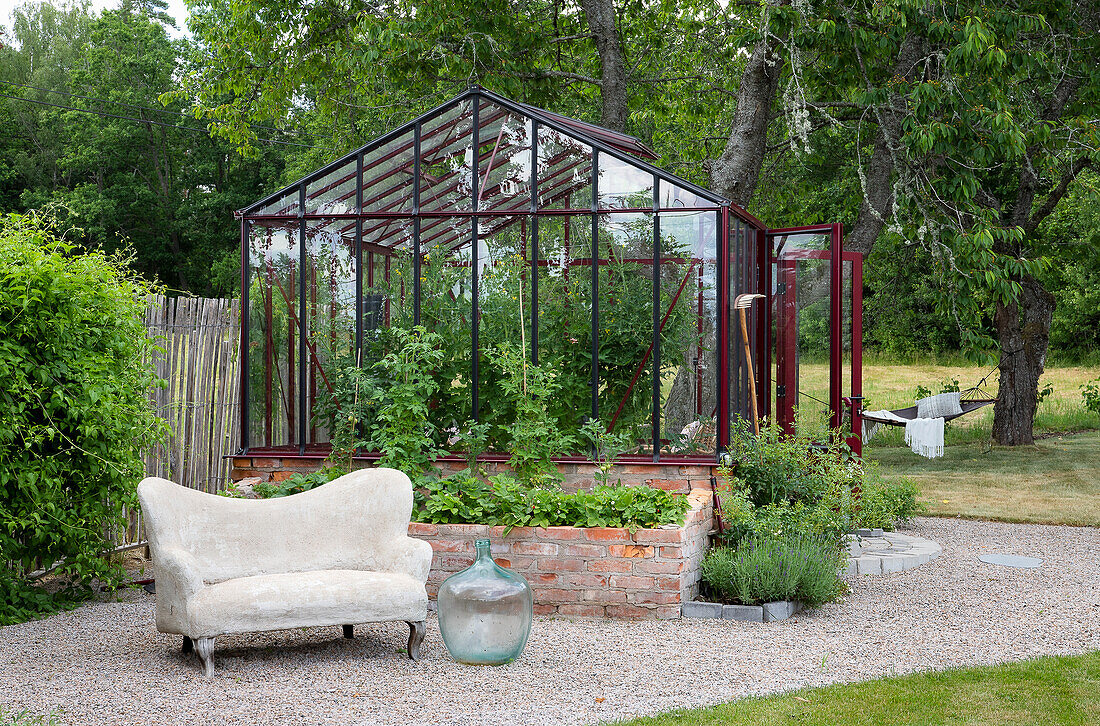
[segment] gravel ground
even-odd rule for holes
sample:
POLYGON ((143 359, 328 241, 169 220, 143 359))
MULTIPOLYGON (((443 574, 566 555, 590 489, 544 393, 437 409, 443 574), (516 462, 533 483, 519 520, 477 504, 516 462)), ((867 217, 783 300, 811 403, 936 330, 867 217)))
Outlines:
POLYGON ((944 553, 931 564, 893 575, 851 578, 852 593, 841 601, 781 622, 766 625, 707 620, 660 622, 536 620, 526 652, 520 661, 497 669, 462 666, 449 659, 432 619, 419 665, 404 657, 405 624, 359 626, 355 641, 344 641, 337 627, 218 638, 215 653, 215 678, 203 680, 196 657, 179 654, 179 639, 155 632, 153 598, 139 591, 40 621, 0 628, 0 704, 13 711, 60 712, 60 723, 131 724, 584 724, 730 700, 740 696, 910 672, 1100 649, 1100 529, 1007 524, 921 518, 908 530, 941 543, 944 553), (1038 556, 1045 562, 1037 571, 980 564, 977 555, 990 552, 1038 556))

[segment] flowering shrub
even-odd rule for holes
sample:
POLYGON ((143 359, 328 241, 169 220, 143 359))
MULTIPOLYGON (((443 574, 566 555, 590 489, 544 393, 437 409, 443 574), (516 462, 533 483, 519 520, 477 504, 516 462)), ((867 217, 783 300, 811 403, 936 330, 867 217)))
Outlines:
POLYGON ((724 602, 749 605, 782 600, 797 600, 811 607, 833 600, 843 593, 844 586, 838 574, 843 561, 841 550, 830 538, 786 532, 780 536, 754 536, 742 540, 736 548, 716 548, 711 550, 703 561, 701 573, 706 596, 724 602))

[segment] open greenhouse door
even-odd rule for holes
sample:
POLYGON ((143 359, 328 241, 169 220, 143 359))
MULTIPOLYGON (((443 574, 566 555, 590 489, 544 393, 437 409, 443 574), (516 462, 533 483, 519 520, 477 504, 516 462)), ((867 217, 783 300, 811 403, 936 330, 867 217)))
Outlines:
POLYGON ((771 230, 767 232, 772 284, 772 317, 774 349, 774 388, 776 419, 782 429, 789 434, 793 433, 796 421, 824 440, 829 431, 850 427, 851 434, 846 440, 858 455, 861 449, 859 410, 862 399, 862 257, 859 253, 843 251, 843 228, 841 224, 771 230))

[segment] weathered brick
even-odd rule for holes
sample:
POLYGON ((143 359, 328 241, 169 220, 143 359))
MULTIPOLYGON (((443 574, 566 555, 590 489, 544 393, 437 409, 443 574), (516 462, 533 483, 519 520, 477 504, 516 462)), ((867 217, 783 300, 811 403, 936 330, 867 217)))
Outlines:
POLYGON ((268 476, 268 472, 262 472, 249 468, 245 469, 239 468, 232 468, 230 476, 231 480, 235 482, 239 482, 244 479, 251 478, 256 478, 262 481, 268 476))
POLYGON ((613 541, 620 542, 625 541, 630 542, 631 538, 629 530, 622 528, 608 528, 599 527, 585 529, 585 536, 587 540, 594 541, 613 541))
POLYGON ((654 578, 639 576, 620 574, 614 574, 610 576, 609 584, 611 587, 620 588, 631 590, 652 589, 654 586, 654 578))
POLYGON ((636 558, 645 557, 652 557, 654 552, 654 546, 628 545, 609 545, 608 550, 609 556, 614 557, 636 558))
POLYGON ((232 466, 240 468, 252 468, 252 459, 248 457, 238 457, 232 459, 232 466))
POLYGON ((685 564, 683 560, 671 560, 667 561, 648 559, 640 559, 634 562, 633 569, 636 574, 678 574, 683 571, 685 564))
POLYGON ((651 618, 655 616, 656 612, 656 608, 648 608, 631 604, 609 604, 606 608, 607 616, 612 617, 639 619, 644 618, 651 618))
POLYGON ((666 591, 673 590, 679 591, 681 584, 680 577, 670 577, 667 576, 654 578, 657 589, 666 591))
POLYGON ((527 571, 532 569, 536 563, 536 558, 529 556, 525 556, 509 555, 507 556, 494 558, 495 562, 502 567, 520 571, 527 571))
POLYGON ((537 568, 544 571, 553 572, 573 572, 584 571, 586 563, 584 559, 579 558, 575 558, 553 557, 555 558, 539 558, 537 568))
POLYGON ((593 590, 583 590, 581 594, 581 600, 586 602, 607 603, 623 603, 627 602, 627 593, 624 591, 603 589, 593 590))
POLYGON ((679 593, 656 592, 645 591, 629 592, 627 601, 635 604, 652 605, 660 605, 677 604, 681 602, 681 598, 679 593))
POLYGON ((558 554, 559 550, 559 546, 553 543, 543 542, 515 541, 512 545, 512 551, 517 554, 526 554, 548 556, 554 556, 558 554))
POLYGON ((254 468, 265 469, 281 468, 283 460, 274 458, 252 458, 252 464, 250 465, 254 468))
POLYGON ((466 552, 473 551, 472 543, 460 540, 450 540, 432 539, 429 542, 435 552, 466 552))
POLYGON ((659 552, 660 557, 667 559, 680 559, 683 555, 682 549, 680 546, 662 545, 659 552))
POLYGON ((594 572, 617 572, 622 573, 631 572, 633 563, 629 560, 613 559, 603 559, 601 560, 590 560, 587 564, 587 570, 594 572))
POLYGON ((681 529, 640 529, 635 534, 635 541, 639 543, 677 543, 681 542, 681 529))
POLYGON ((271 476, 273 481, 278 482, 284 481, 292 476, 292 471, 280 470, 278 471, 274 471, 271 476))
POLYGON ((685 492, 689 491, 689 482, 684 479, 654 479, 646 482, 646 484, 654 488, 672 492, 685 492))
POLYGON ((442 554, 439 561, 441 569, 448 571, 458 571, 470 566, 474 561, 472 557, 464 555, 448 554, 442 554))
POLYGON ((580 528, 568 526, 554 526, 556 527, 538 528, 533 529, 535 536, 545 539, 554 540, 569 540, 580 539, 584 537, 584 530, 580 528))
POLYGON ((561 584, 561 576, 553 573, 537 572, 532 572, 525 576, 529 583, 533 585, 552 585, 561 584))
POLYGON ((587 588, 602 588, 608 586, 608 575, 595 573, 581 572, 576 572, 563 575, 564 580, 563 584, 574 587, 587 588))
POLYGON ((573 617, 606 617, 606 606, 593 604, 567 603, 558 606, 558 614, 562 616, 573 617))
POLYGON ((537 603, 533 607, 533 611, 535 615, 552 615, 556 613, 558 605, 537 603))
POLYGON ((282 463, 282 468, 292 469, 298 471, 306 471, 310 472, 319 470, 321 464, 323 460, 306 458, 305 459, 297 458, 292 459, 284 459, 282 463))
POLYGON ((438 531, 440 536, 460 538, 483 538, 488 537, 489 527, 485 525, 467 524, 439 524, 438 531))
POLYGON ((679 619, 681 615, 681 605, 665 605, 656 607, 656 618, 660 620, 679 619))
POLYGON ((410 522, 408 529, 408 534, 413 537, 430 536, 438 535, 438 527, 434 524, 415 522, 410 522))
POLYGON ((588 558, 598 558, 606 555, 606 548, 604 545, 590 544, 567 544, 562 546, 561 554, 565 556, 588 558))
POLYGON ((575 602, 579 600, 581 596, 581 591, 561 588, 549 588, 535 587, 535 599, 540 602, 547 603, 554 603, 575 602))

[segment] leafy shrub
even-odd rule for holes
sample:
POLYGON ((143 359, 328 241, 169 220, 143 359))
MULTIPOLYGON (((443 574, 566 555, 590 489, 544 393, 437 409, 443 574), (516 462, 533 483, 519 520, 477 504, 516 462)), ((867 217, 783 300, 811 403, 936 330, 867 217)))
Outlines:
POLYGON ((722 547, 711 549, 702 563, 701 573, 707 596, 726 602, 750 605, 781 600, 798 600, 811 607, 833 600, 844 591, 839 575, 842 559, 841 549, 830 538, 792 533, 787 533, 780 536, 758 535, 744 539, 736 548, 722 547))
POLYGON ((797 430, 795 436, 788 436, 775 424, 762 427, 756 436, 744 421, 738 420, 733 428, 731 445, 732 473, 746 486, 748 499, 756 506, 799 501, 816 503, 836 482, 850 480, 850 472, 845 468, 852 453, 845 443, 817 444, 814 437, 797 430))
POLYGON ((1085 409, 1094 413, 1100 414, 1100 377, 1081 386, 1082 396, 1083 402, 1085 409))
POLYGON ((686 497, 645 486, 597 485, 590 491, 566 492, 556 487, 528 487, 509 475, 496 475, 483 482, 467 470, 447 478, 427 483, 416 492, 413 517, 416 521, 432 523, 473 523, 497 526, 557 526, 646 528, 669 524, 681 524, 690 505, 686 497))
POLYGON ((136 505, 135 486, 143 473, 141 450, 163 435, 166 425, 154 415, 147 394, 156 381, 148 359, 155 347, 143 323, 148 285, 129 271, 126 258, 94 252, 79 254, 59 236, 48 221, 32 216, 10 215, 0 220, 0 404, 0 611, 0 625, 45 613, 88 593, 87 583, 94 578, 109 586, 122 582, 122 566, 101 555, 112 546, 112 535, 125 527, 125 507, 136 505), (49 594, 26 578, 34 568, 61 562, 54 573, 72 586, 67 593, 49 594))
POLYGON ((859 507, 856 519, 856 526, 866 528, 880 528, 886 530, 893 530, 897 523, 907 521, 926 508, 917 499, 919 491, 912 482, 904 481, 899 483, 887 484, 873 482, 864 487, 859 502, 859 507))
POLYGON ((297 472, 281 482, 262 482, 253 486, 253 491, 262 498, 279 498, 307 491, 320 486, 348 473, 348 469, 337 466, 323 468, 316 472, 308 473, 297 472))

